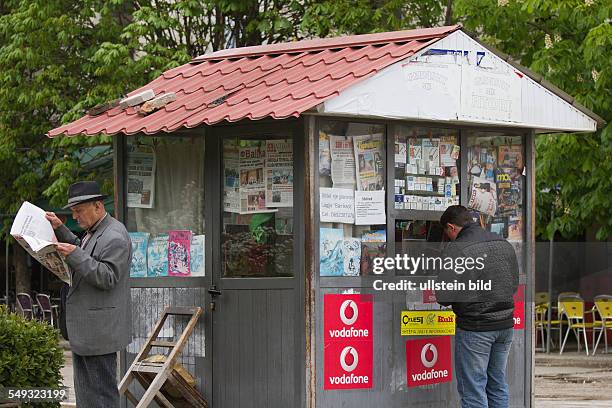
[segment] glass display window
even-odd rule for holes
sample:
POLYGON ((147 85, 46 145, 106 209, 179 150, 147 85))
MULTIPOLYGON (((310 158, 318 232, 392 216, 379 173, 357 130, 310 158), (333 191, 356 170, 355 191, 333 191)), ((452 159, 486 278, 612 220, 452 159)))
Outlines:
POLYGON ((398 126, 394 139, 394 206, 395 210, 444 211, 448 206, 459 204, 460 190, 460 174, 458 165, 460 153, 459 135, 458 130, 451 129, 398 126))
POLYGON ((385 193, 386 179, 386 137, 385 126, 376 124, 338 121, 322 121, 319 133, 319 158, 318 162, 319 184, 319 276, 332 277, 366 276, 373 274, 374 258, 386 257, 387 247, 386 214, 386 197, 385 193))
POLYGON ((127 140, 126 174, 127 226, 132 243, 133 252, 130 273, 130 277, 141 278, 164 277, 196 277, 205 275, 204 194, 204 139, 200 137, 169 137, 129 136, 127 140))
POLYGON ((224 277, 274 277, 293 276, 293 223, 294 171, 293 138, 269 137, 227 138, 223 139, 223 209, 222 250, 224 277))

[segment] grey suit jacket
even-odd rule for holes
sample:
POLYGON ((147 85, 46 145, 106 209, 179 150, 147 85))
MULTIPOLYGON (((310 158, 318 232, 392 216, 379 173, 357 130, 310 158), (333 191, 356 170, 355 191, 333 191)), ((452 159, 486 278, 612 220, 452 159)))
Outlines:
POLYGON ((59 241, 73 244, 78 246, 65 260, 73 272, 72 284, 66 297, 66 326, 72 351, 80 355, 101 355, 116 352, 126 347, 131 342, 131 304, 129 282, 129 271, 131 260, 131 243, 126 229, 122 223, 108 215, 101 222, 83 249, 79 248, 80 241, 64 224, 54 231, 59 241))

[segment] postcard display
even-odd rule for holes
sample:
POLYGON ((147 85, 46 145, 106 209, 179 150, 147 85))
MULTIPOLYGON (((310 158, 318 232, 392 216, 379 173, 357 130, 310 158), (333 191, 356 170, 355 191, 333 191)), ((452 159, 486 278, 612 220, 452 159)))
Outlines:
POLYGON ((350 135, 340 135, 322 131, 319 135, 319 176, 320 192, 319 196, 320 240, 320 276, 362 276, 372 274, 373 258, 386 256, 385 172, 385 143, 382 129, 370 127, 350 135))
POLYGON ((460 151, 458 137, 455 132, 448 130, 430 130, 413 128, 396 135, 394 147, 395 151, 395 176, 394 185, 395 199, 394 208, 401 210, 444 211, 448 206, 459 204, 459 174, 457 164, 460 151))
POLYGON ((467 165, 468 181, 468 207, 472 212, 473 219, 486 229, 504 237, 513 245, 519 259, 519 266, 522 271, 522 248, 524 225, 524 160, 522 140, 521 136, 476 136, 468 138, 468 161, 467 165))

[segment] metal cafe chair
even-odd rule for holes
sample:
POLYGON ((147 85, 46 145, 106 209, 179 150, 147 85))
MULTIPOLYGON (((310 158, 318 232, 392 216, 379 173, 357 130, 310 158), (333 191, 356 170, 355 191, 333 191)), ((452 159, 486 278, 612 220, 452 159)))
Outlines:
POLYGON ((52 305, 50 299, 49 295, 43 294, 37 294, 36 299, 41 312, 41 318, 45 321, 49 321, 51 325, 55 327, 55 322, 57 321, 58 311, 58 305, 52 305))
MULTIPOLYGON (((548 326, 548 315, 550 306, 550 298, 548 292, 537 292, 534 297, 535 309, 535 323, 534 327, 536 331, 536 343, 537 345, 538 331, 540 335, 542 343, 542 347, 535 350, 538 351, 546 351, 546 336, 551 336, 552 331, 556 330, 560 330, 560 320, 551 318, 551 322, 550 333, 548 326)), ((552 337, 550 337, 551 346, 555 347, 555 343, 552 337)), ((552 314, 552 310, 557 310, 553 307, 550 311, 552 314)))
POLYGON ((29 294, 25 293, 18 293, 16 297, 17 303, 16 301, 17 311, 29 320, 34 319, 36 312, 35 307, 29 294))
POLYGON ((594 303, 593 312, 597 312, 601 320, 597 320, 593 319, 594 326, 593 327, 593 339, 595 335, 595 330, 599 330, 599 335, 593 349, 593 355, 595 355, 597 349, 602 336, 604 337, 605 353, 608 353, 607 330, 612 328, 612 296, 608 295, 599 295, 594 298, 594 303))
POLYGON ((567 296, 559 299, 559 305, 560 321, 565 316, 567 319, 568 328, 565 335, 563 342, 561 343, 560 354, 562 354, 569 335, 570 331, 574 332, 577 342, 578 351, 580 351, 580 334, 581 330, 584 338, 586 353, 587 357, 589 355, 588 344, 586 333, 587 330, 593 330, 593 323, 586 323, 584 316, 585 312, 583 299, 578 296, 567 296))

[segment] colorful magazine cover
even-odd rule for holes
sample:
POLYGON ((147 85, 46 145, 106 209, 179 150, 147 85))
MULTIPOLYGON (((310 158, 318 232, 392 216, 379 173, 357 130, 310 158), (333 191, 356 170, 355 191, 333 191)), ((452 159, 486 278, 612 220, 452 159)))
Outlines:
POLYGON ((324 228, 320 228, 320 276, 342 276, 344 269, 344 263, 342 247, 344 236, 343 229, 324 228))
POLYGON ((508 241, 517 241, 519 242, 523 240, 523 221, 521 215, 514 217, 509 217, 508 222, 508 241))
POLYGON ((361 250, 360 271, 362 276, 373 275, 374 258, 386 257, 386 232, 383 230, 376 230, 374 231, 366 231, 362 234, 361 245, 361 250))
POLYGON ((518 145, 512 146, 498 146, 498 165, 505 167, 512 167, 518 169, 521 173, 524 165, 523 162, 523 150, 522 146, 518 145))
POLYGON ((152 277, 168 276, 168 245, 169 239, 168 234, 161 234, 149 239, 149 244, 147 250, 147 276, 152 277))
POLYGON ((520 190, 521 180, 516 168, 499 167, 496 172, 496 182, 498 201, 497 215, 504 216, 514 216, 518 213, 521 202, 521 188, 520 190))
POLYGON ((478 177, 473 177, 471 191, 467 207, 489 215, 494 216, 497 210, 497 195, 495 182, 490 181, 486 179, 478 177))
POLYGON ((359 276, 360 269, 361 247, 361 240, 357 238, 349 238, 344 240, 342 248, 343 252, 344 269, 343 276, 359 276))
POLYGON ((504 238, 508 238, 508 217, 493 217, 490 224, 489 228, 490 232, 496 233, 504 238))
POLYGON ((324 176, 331 176, 331 162, 330 141, 329 136, 326 132, 319 131, 319 175, 324 176))
POLYGON ((205 276, 205 235, 194 235, 191 240, 190 257, 190 264, 191 276, 205 276))
POLYGON ((357 189, 361 191, 384 190, 384 142, 382 134, 370 134, 372 135, 353 136, 353 143, 356 166, 357 189))
POLYGON ((132 247, 132 256, 130 268, 130 277, 147 277, 147 250, 149 237, 150 233, 140 232, 130 232, 129 235, 132 247))
POLYGON ((429 163, 429 167, 440 167, 440 138, 422 138, 422 155, 425 162, 429 163))
POLYGON ((190 252, 192 232, 187 230, 173 230, 168 233, 169 237, 168 248, 168 276, 190 276, 190 252))

